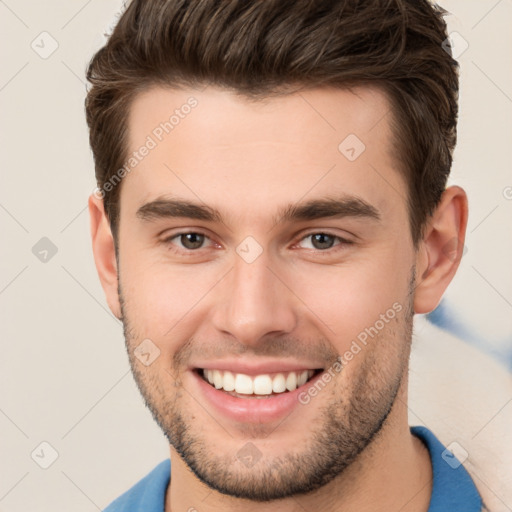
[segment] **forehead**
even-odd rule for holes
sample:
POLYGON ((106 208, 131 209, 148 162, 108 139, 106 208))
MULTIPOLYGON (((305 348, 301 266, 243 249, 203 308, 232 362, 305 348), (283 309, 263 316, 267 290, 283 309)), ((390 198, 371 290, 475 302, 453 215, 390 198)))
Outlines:
POLYGON ((288 203, 305 197, 331 194, 349 194, 370 200, 379 208, 390 206, 399 199, 405 204, 405 185, 397 168, 390 127, 391 115, 390 103, 384 93, 377 88, 363 87, 348 89, 319 88, 256 101, 238 96, 228 91, 210 86, 203 90, 151 88, 136 97, 130 109, 128 152, 134 166, 124 180, 122 197, 135 208, 144 202, 166 194, 171 194, 205 202, 230 214, 260 216, 273 203, 288 203))
POLYGON ((204 135, 201 130, 208 133, 208 142, 220 144, 232 144, 252 142, 267 138, 275 142, 305 142, 309 139, 316 143, 323 138, 327 144, 335 142, 348 130, 363 139, 374 141, 380 138, 384 144, 389 134, 390 106, 387 95, 376 87, 354 87, 350 89, 337 89, 330 87, 310 89, 292 94, 261 98, 256 100, 241 96, 227 90, 211 86, 203 90, 151 88, 137 95, 131 105, 129 118, 130 144, 133 148, 150 133, 156 138, 165 138, 167 143, 183 138, 193 143, 195 134, 204 135))

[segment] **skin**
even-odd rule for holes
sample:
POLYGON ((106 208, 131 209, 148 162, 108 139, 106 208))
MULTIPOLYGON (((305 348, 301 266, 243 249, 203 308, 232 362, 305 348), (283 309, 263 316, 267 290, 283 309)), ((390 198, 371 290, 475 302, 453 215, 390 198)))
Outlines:
POLYGON ((194 95, 199 104, 122 180, 118 256, 102 201, 92 194, 89 201, 94 258, 110 310, 123 321, 129 357, 136 381, 153 414, 170 441, 172 476, 166 497, 166 510, 282 510, 428 511, 432 474, 428 451, 409 431, 407 412, 407 376, 413 314, 434 310, 460 263, 467 218, 467 198, 460 187, 447 188, 416 249, 413 244, 408 221, 406 184, 399 170, 390 130, 390 105, 384 93, 366 86, 351 90, 314 89, 254 103, 212 86, 201 91, 154 88, 138 95, 131 108, 129 123, 129 150, 134 152, 170 113, 194 95), (201 361, 228 358, 264 362, 270 359, 291 359, 325 369, 349 349, 353 340, 396 303, 403 309, 306 405, 296 406, 288 417, 277 422, 235 421, 219 413, 202 395, 190 370, 201 361), (311 200, 351 196, 362 200, 376 209, 379 219, 367 216, 278 221, 282 207, 311 200), (205 221, 183 217, 141 219, 136 212, 144 203, 170 196, 218 209, 224 220, 205 221), (356 134, 367 149, 352 163, 337 148, 348 134, 356 134), (161 352, 152 364, 145 366, 134 356, 136 347, 148 337, 161 352), (248 235, 255 239, 263 252, 249 264, 235 250, 248 235), (251 441, 261 456, 250 469, 237 461, 237 453, 251 441), (177 233, 205 233, 204 246, 188 250, 177 233), (330 233, 332 248, 313 246, 313 233, 330 233), (453 251, 453 240, 462 242, 453 251))

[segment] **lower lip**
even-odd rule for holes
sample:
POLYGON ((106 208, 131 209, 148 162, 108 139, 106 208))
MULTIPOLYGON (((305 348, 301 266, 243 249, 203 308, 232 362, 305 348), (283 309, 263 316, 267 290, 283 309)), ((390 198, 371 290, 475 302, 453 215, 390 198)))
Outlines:
POLYGON ((321 378, 322 373, 319 373, 303 385, 293 391, 284 392, 279 394, 271 395, 267 398, 255 398, 251 394, 249 398, 241 398, 235 397, 222 390, 217 389, 208 383, 201 377, 197 371, 191 371, 197 383, 201 392, 208 402, 212 404, 221 414, 235 421, 243 423, 265 423, 279 420, 289 415, 297 406, 303 406, 299 401, 299 395, 308 388, 315 383, 316 379, 321 378))

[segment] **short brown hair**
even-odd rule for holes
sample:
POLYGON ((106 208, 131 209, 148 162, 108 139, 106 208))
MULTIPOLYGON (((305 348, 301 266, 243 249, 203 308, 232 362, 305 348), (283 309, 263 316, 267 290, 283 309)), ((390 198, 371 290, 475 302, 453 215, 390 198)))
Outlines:
MULTIPOLYGON (((330 86, 345 88, 360 85, 376 85, 385 92, 392 105, 392 124, 398 167, 408 183, 408 205, 412 238, 416 244, 421 237, 423 227, 439 201, 449 175, 456 138, 458 86, 458 64, 448 52, 445 11, 425 0, 133 0, 122 15, 105 46, 94 55, 87 69, 87 78, 91 85, 85 103, 98 187, 102 188, 127 159, 128 111, 135 96, 154 84, 168 87, 217 85, 253 99, 297 91, 303 88, 330 86)), ((118 225, 120 184, 104 194, 105 209, 116 239, 118 225)))

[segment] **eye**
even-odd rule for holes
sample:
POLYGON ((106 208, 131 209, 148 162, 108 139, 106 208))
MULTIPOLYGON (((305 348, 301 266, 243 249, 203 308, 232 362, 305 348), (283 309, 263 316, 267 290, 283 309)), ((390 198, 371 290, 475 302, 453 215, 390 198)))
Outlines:
POLYGON ((340 237, 327 233, 321 232, 316 233, 311 233, 302 238, 299 244, 304 244, 307 240, 310 243, 305 243, 306 244, 301 246, 308 249, 314 249, 324 251, 332 248, 338 245, 343 244, 350 244, 351 242, 340 237))
POLYGON ((185 233, 180 233, 172 236, 164 240, 164 243, 168 243, 170 244, 177 245, 179 249, 184 249, 190 251, 201 249, 206 240, 209 240, 207 236, 201 233, 193 232, 187 232, 185 233))

